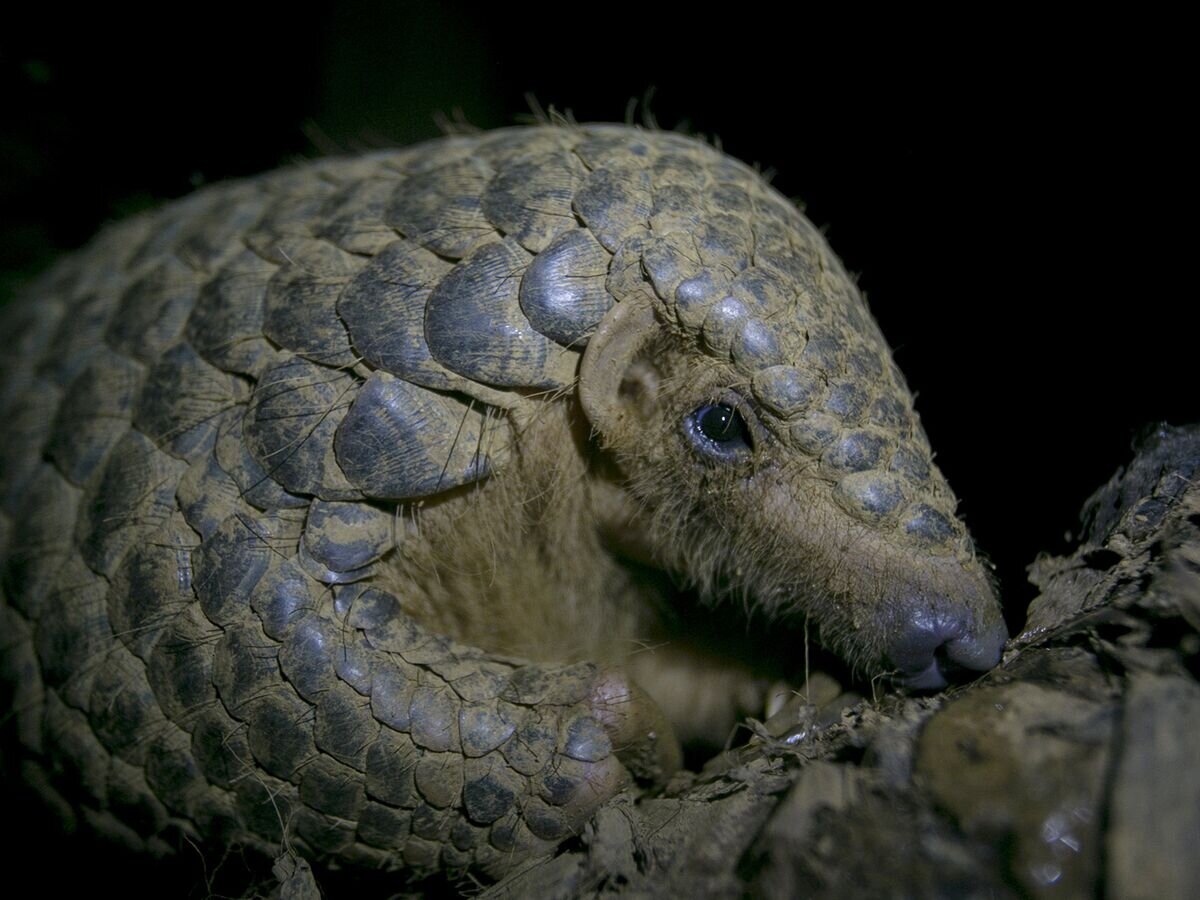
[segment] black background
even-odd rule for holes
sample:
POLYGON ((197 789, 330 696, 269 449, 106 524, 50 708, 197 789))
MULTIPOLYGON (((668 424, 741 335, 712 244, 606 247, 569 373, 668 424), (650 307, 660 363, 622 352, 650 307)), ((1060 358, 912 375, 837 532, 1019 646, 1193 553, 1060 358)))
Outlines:
POLYGON ((1148 422, 1200 420, 1193 371, 1200 344, 1190 322, 1196 303, 1194 276, 1195 143, 1183 131, 1195 112, 1179 22, 1157 19, 1051 19, 1027 12, 875 15, 852 14, 834 22, 798 6, 782 17, 750 4, 667 13, 576 5, 552 7, 343 3, 315 13, 291 5, 181 8, 124 20, 82 21, 65 15, 11 28, 0 39, 0 269, 23 276, 59 250, 78 246, 105 220, 216 179, 259 172, 298 157, 411 142, 438 134, 438 115, 487 128, 510 123, 530 109, 524 95, 588 121, 644 117, 718 137, 728 153, 775 171, 775 186, 802 203, 859 280, 918 398, 918 409, 970 527, 997 566, 1014 626, 1032 595, 1023 570, 1039 550, 1059 551, 1084 499, 1128 457, 1132 436, 1148 422))

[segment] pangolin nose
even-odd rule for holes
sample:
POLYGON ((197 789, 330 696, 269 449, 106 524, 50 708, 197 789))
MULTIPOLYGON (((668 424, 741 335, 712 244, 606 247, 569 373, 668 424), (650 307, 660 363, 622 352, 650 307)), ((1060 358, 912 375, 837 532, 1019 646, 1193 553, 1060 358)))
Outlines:
POLYGON ((945 687, 950 680, 964 680, 974 674, 991 669, 999 663, 1008 634, 1002 618, 982 621, 972 610, 923 605, 917 612, 908 617, 887 652, 890 664, 899 671, 899 682, 913 690, 933 690, 945 687))

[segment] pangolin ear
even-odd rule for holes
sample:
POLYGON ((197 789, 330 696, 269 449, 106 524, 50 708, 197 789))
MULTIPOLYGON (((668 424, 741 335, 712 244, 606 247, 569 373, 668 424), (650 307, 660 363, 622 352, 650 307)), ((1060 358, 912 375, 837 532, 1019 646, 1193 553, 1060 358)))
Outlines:
POLYGON ((579 389, 580 402, 594 430, 607 438, 620 433, 629 423, 629 417, 644 408, 655 385, 655 376, 651 367, 637 365, 640 352, 656 333, 657 327, 651 301, 635 294, 616 304, 606 315, 589 341, 581 363, 579 389))

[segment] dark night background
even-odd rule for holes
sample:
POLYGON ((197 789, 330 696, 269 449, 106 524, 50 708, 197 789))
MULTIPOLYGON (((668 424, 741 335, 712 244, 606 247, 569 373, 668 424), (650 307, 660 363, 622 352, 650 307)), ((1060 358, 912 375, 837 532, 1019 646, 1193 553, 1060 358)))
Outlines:
POLYGON ((1200 420, 1195 381, 1194 225, 1179 222, 1194 206, 1195 142, 1183 135, 1195 93, 1186 90, 1181 24, 1167 21, 1052 21, 1023 17, 974 21, 929 15, 922 19, 819 21, 806 10, 775 20, 761 7, 721 8, 726 21, 707 25, 697 7, 687 17, 561 5, 539 17, 532 7, 343 3, 325 13, 198 7, 177 20, 89 23, 55 22, 10 29, 0 40, 0 265, 6 290, 57 252, 81 245, 103 221, 187 192, 196 184, 265 170, 296 158, 436 137, 439 114, 485 128, 509 124, 529 109, 525 94, 585 121, 623 119, 632 99, 640 122, 647 106, 659 124, 718 136, 728 153, 775 171, 774 185, 803 204, 862 285, 914 391, 927 430, 977 541, 996 563, 1015 626, 1032 594, 1023 571, 1039 550, 1059 551, 1085 497, 1129 457, 1132 437, 1147 422, 1200 420))

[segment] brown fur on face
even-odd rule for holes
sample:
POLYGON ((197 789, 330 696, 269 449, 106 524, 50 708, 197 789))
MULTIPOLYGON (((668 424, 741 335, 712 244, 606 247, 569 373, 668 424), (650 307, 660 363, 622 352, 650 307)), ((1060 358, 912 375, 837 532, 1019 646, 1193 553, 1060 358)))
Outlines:
POLYGON ((916 595, 953 596, 979 608, 995 602, 987 575, 973 556, 926 555, 845 513, 832 499, 834 483, 813 459, 784 444, 757 418, 749 388, 731 367, 721 365, 665 332, 650 342, 629 369, 618 394, 626 415, 613 417, 603 439, 625 476, 629 495, 638 508, 643 541, 662 564, 685 579, 705 603, 733 597, 750 614, 758 612, 772 620, 810 619, 821 642, 856 666, 875 673, 884 667, 883 648, 889 633, 904 615, 896 598, 916 595), (706 403, 738 401, 753 436, 753 450, 744 461, 726 463, 699 455, 684 437, 684 419, 706 403))
POLYGON ((419 507, 415 532, 401 542, 389 569, 393 589, 407 603, 406 610, 431 628, 496 653, 543 661, 590 659, 607 663, 630 653, 648 621, 646 590, 631 571, 604 548, 596 523, 597 490, 587 450, 588 429, 575 403, 555 401, 535 405, 531 416, 514 411, 516 441, 511 461, 500 473, 439 502, 419 507))
POLYGON ((914 592, 990 595, 982 568, 972 560, 919 554, 842 511, 832 498, 833 483, 814 460, 783 444, 757 419, 745 379, 662 330, 641 344, 624 371, 601 429, 595 431, 572 394, 564 394, 510 410, 513 439, 510 462, 492 478, 415 509, 412 528, 389 565, 391 587, 422 624, 490 651, 541 661, 589 660, 631 667, 683 735, 720 742, 739 715, 757 711, 745 701, 763 680, 731 654, 726 668, 710 644, 702 653, 688 649, 692 631, 726 599, 767 621, 811 624, 818 640, 866 672, 882 670, 884 641, 902 614, 893 597, 914 592), (704 458, 685 437, 684 420, 700 406, 739 397, 753 435, 753 452, 733 464, 704 458), (679 585, 691 591, 681 601, 679 585))
MULTIPOLYGON (((388 558, 382 580, 401 599, 405 611, 430 628, 494 653, 540 661, 590 660, 629 668, 671 719, 679 738, 721 744, 740 716, 761 713, 761 698, 768 679, 747 669, 739 659, 693 648, 685 638, 694 622, 680 621, 676 612, 678 587, 663 570, 663 556, 646 541, 650 509, 638 510, 611 454, 602 450, 576 401, 566 397, 514 411, 515 439, 509 464, 494 477, 409 510, 398 524, 397 552, 388 558)), ((705 615, 706 609, 692 602, 694 614, 705 615)))

